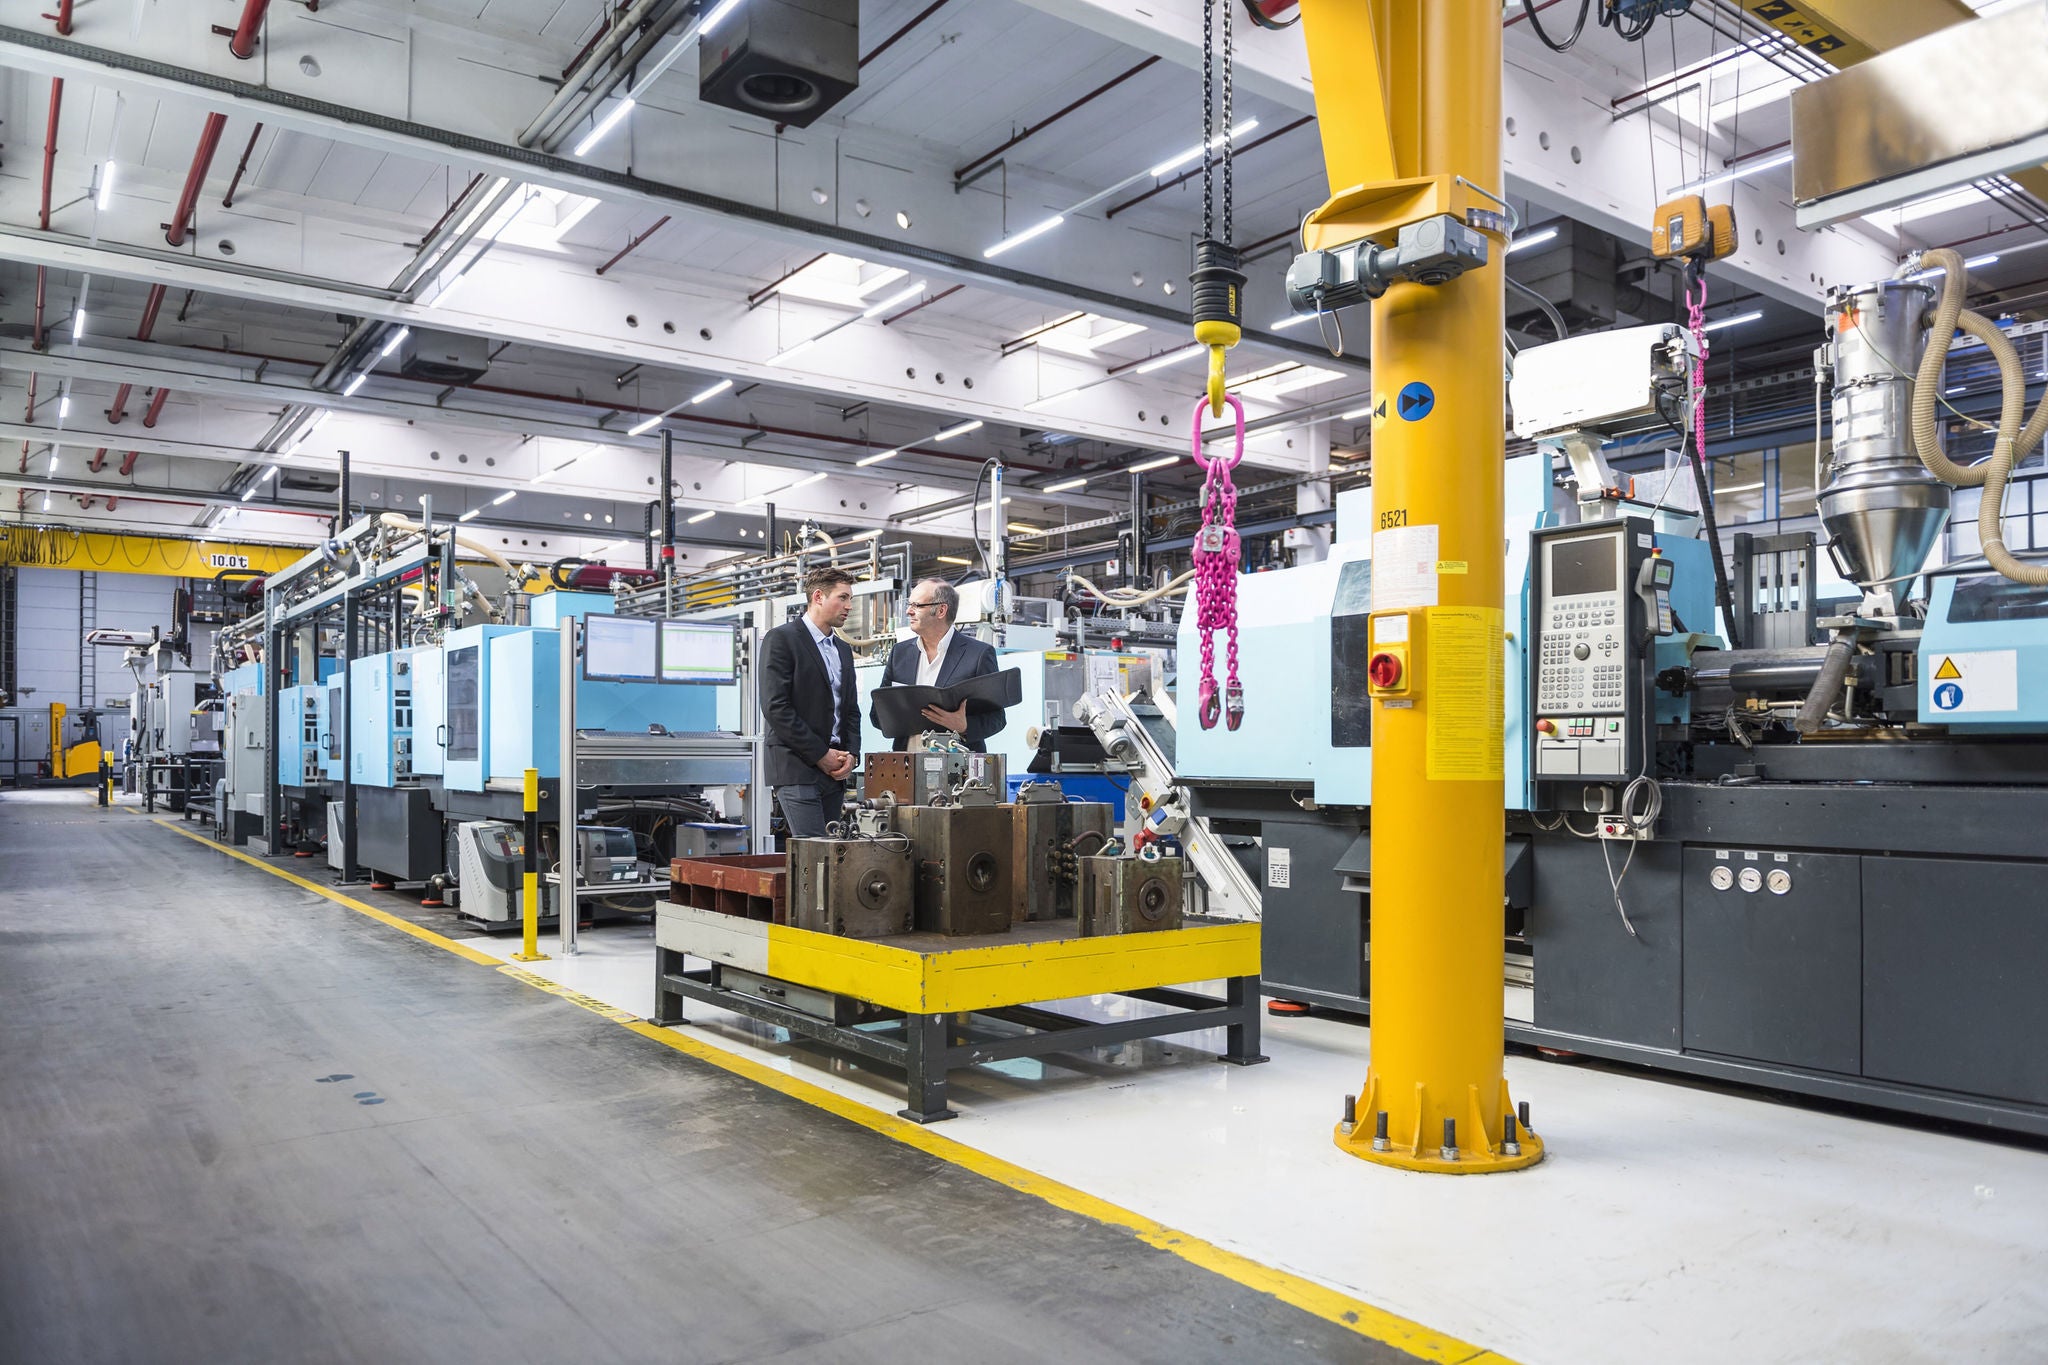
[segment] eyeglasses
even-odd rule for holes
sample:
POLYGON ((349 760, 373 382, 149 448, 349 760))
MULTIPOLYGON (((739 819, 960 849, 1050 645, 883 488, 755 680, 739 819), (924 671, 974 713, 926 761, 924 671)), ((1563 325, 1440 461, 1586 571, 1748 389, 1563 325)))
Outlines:
POLYGON ((905 604, 908 609, 913 610, 930 609, 944 604, 935 600, 921 603, 912 601, 905 604))

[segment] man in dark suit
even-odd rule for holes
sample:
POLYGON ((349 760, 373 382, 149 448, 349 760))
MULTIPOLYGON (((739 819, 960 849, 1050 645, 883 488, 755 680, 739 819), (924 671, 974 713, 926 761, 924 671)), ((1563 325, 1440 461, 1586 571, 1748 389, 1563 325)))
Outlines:
POLYGON ((809 603, 802 617, 769 630, 763 637, 759 701, 766 729, 765 778, 780 803, 791 837, 821 837, 840 816, 845 784, 859 760, 860 729, 852 649, 835 634, 851 612, 854 578, 841 568, 829 567, 814 571, 804 580, 809 603))
MULTIPOLYGON (((941 580, 927 579, 914 584, 907 605, 915 636, 894 646, 880 685, 948 686, 967 679, 999 671, 996 651, 991 645, 960 633, 955 627, 960 597, 955 589, 941 580)), ((969 713, 964 703, 955 711, 926 706, 922 716, 933 729, 944 729, 962 737, 974 752, 986 752, 986 738, 1003 730, 1007 715, 999 708, 969 713)), ((906 749, 908 740, 899 737, 892 746, 899 751, 906 749)), ((871 705, 871 722, 880 727, 871 705)))

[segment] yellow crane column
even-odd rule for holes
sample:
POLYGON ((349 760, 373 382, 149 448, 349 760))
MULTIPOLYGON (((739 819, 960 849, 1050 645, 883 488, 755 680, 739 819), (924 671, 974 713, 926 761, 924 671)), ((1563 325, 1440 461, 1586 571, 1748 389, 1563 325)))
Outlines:
POLYGON ((1442 283, 1394 283, 1372 304, 1374 542, 1373 659, 1373 725, 1370 1066, 1352 1124, 1338 1126, 1338 1145, 1364 1159, 1411 1169, 1461 1173, 1513 1169, 1540 1161, 1543 1146, 1532 1134, 1507 1130, 1513 1110, 1503 1075, 1503 606, 1504 316, 1501 128, 1502 26, 1497 0, 1301 0, 1333 199, 1304 225, 1305 246, 1324 251, 1368 238, 1390 245, 1398 228, 1447 214, 1487 233, 1487 264, 1442 283))

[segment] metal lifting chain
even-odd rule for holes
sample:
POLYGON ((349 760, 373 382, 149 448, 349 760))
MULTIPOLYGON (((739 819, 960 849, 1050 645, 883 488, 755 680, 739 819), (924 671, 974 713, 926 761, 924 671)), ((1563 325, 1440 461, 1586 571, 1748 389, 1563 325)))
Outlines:
POLYGON ((1204 0, 1203 201, 1203 235, 1195 249, 1195 267, 1190 276, 1194 339, 1210 350, 1206 399, 1213 417, 1223 414, 1226 394, 1225 363, 1227 351, 1242 338, 1241 295, 1245 279, 1232 243, 1234 182, 1231 137, 1233 105, 1233 0, 1204 0), (1220 134, 1215 119, 1217 101, 1215 7, 1223 5, 1223 32, 1221 90, 1223 122, 1220 134), (1217 234, 1214 199, 1215 166, 1220 158, 1223 170, 1224 207, 1221 238, 1217 234))
POLYGON ((1244 454, 1245 418, 1242 402, 1232 393, 1224 399, 1235 417, 1234 441, 1230 454, 1211 459, 1205 454, 1202 427, 1206 396, 1195 401, 1192 423, 1192 458, 1206 472, 1202 492, 1202 523, 1193 548, 1201 670, 1198 696, 1200 725, 1212 730, 1220 714, 1231 732, 1241 727, 1245 708, 1239 673, 1237 582, 1241 559, 1240 539, 1235 524, 1237 496, 1232 473, 1244 454), (1227 632, 1226 683, 1220 694, 1216 682, 1213 632, 1227 632))

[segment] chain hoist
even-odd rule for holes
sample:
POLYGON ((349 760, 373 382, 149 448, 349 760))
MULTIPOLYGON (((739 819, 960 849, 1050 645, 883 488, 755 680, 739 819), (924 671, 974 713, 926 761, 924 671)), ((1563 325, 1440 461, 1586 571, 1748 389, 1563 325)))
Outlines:
POLYGON ((1190 277, 1193 330, 1196 341, 1210 349, 1206 399, 1212 416, 1222 416, 1225 404, 1225 368, 1227 351, 1242 339, 1242 290, 1246 281, 1233 243, 1234 201, 1232 131, 1234 126, 1233 91, 1233 0, 1204 0, 1203 234, 1195 249, 1195 265, 1190 277), (1223 10, 1219 91, 1215 10, 1223 10), (1219 236, 1216 209, 1216 182, 1219 163, 1222 183, 1222 211, 1219 236), (1217 131, 1220 102, 1221 130, 1217 131))
POLYGON ((1231 731, 1239 729, 1245 710, 1239 674, 1237 582, 1241 559, 1241 543, 1235 524, 1237 498, 1232 473, 1244 454, 1245 412, 1236 394, 1224 396, 1234 418, 1234 442, 1228 455, 1206 456, 1202 426, 1206 397, 1195 400, 1191 432, 1192 458, 1206 473, 1201 493, 1202 521, 1193 546, 1198 633, 1200 645, 1199 719, 1203 729, 1213 729, 1220 714, 1231 731), (1214 632, 1221 630, 1227 637, 1226 683, 1220 693, 1215 675, 1214 632))

